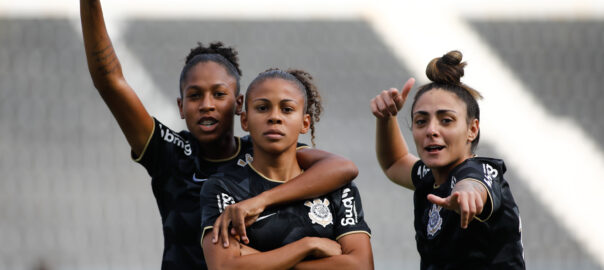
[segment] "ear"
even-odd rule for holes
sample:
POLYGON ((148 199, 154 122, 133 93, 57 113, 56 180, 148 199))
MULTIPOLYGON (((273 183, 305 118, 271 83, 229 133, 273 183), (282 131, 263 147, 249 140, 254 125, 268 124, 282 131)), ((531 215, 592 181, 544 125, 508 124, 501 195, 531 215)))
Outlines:
POLYGON ((303 119, 303 127, 300 132, 300 134, 306 134, 308 131, 310 127, 310 125, 311 119, 309 114, 304 114, 303 119))
POLYGON ((243 108, 244 96, 240 94, 236 97, 236 101, 235 114, 237 115, 241 115, 243 110, 243 108))
POLYGON ((184 117, 183 106, 183 102, 181 98, 179 97, 177 97, 177 102, 178 106, 181 119, 182 119, 186 118, 184 117))
POLYGON ((479 129, 479 120, 475 118, 473 119, 472 119, 468 127, 468 142, 470 143, 475 140, 478 135, 479 129))
POLYGON ((240 118, 241 126, 244 131, 249 132, 247 121, 247 113, 246 111, 242 111, 240 115, 240 118))

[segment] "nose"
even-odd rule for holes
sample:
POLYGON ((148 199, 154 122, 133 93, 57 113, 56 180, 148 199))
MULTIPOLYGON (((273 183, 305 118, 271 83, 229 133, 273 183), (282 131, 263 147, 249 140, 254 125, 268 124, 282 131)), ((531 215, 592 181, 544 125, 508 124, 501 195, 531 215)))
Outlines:
POLYGON ((215 107, 214 100, 209 96, 205 96, 201 101, 199 110, 202 112, 206 112, 215 111, 216 108, 215 107))
POLYGON ((437 126, 435 123, 437 121, 430 121, 427 126, 426 129, 426 136, 429 137, 438 137, 438 133, 437 126))
POLYGON ((268 123, 271 124, 282 124, 282 120, 279 109, 272 109, 268 119, 268 123))

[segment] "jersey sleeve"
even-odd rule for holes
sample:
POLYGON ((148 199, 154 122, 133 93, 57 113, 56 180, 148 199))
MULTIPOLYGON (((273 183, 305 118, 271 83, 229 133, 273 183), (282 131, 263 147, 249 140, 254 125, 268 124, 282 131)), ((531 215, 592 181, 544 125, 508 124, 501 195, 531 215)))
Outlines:
POLYGON ((176 132, 164 125, 155 118, 153 118, 154 122, 152 133, 143 149, 142 153, 138 156, 131 152, 131 156, 133 160, 141 164, 147 171, 150 176, 154 177, 163 173, 163 169, 171 165, 168 161, 173 160, 173 156, 180 152, 187 156, 191 155, 192 149, 190 143, 176 132))
POLYGON ((337 191, 333 193, 332 201, 334 201, 335 205, 334 207, 336 216, 335 215, 334 225, 336 240, 346 235, 356 233, 363 233, 371 235, 370 229, 364 219, 364 216, 361 199, 358 189, 354 183, 350 183, 337 191))
POLYGON ((476 159, 470 161, 459 170, 454 176, 459 180, 470 179, 481 183, 487 191, 487 200, 481 214, 475 217, 480 221, 484 222, 490 218, 493 212, 497 211, 501 205, 502 193, 501 191, 502 187, 502 178, 505 171, 505 165, 495 160, 476 159))
POLYGON ((411 172, 411 176, 412 182, 414 186, 416 189, 421 185, 422 181, 427 175, 431 173, 431 170, 420 160, 418 160, 413 166, 411 172))
POLYGON ((201 223, 202 231, 202 240, 206 230, 213 228, 213 225, 216 220, 228 205, 235 204, 236 202, 232 193, 225 184, 225 179, 216 176, 212 176, 203 184, 200 194, 201 223))

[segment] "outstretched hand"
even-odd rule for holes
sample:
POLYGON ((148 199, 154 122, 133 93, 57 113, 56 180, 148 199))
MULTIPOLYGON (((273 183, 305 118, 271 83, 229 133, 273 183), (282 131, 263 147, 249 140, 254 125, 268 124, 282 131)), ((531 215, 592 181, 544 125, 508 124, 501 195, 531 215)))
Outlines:
POLYGON ((395 88, 391 88, 388 90, 384 90, 374 98, 371 101, 371 106, 372 112, 376 118, 384 119, 392 116, 396 116, 398 112, 402 109, 404 103, 411 89, 415 82, 415 78, 409 78, 403 87, 401 93, 395 88))
POLYGON ((482 213, 487 197, 487 192, 484 186, 473 180, 462 180, 456 184, 452 191, 450 196, 444 198, 431 194, 428 195, 427 199, 431 202, 444 208, 457 212, 460 216, 461 224, 460 223, 461 228, 466 229, 474 217, 482 213))
POLYGON ((226 207, 222 214, 218 217, 214 224, 212 232, 212 242, 215 244, 219 242, 219 239, 222 239, 224 248, 229 246, 229 238, 228 233, 229 233, 239 239, 245 244, 249 244, 249 240, 246 233, 246 227, 254 223, 262 212, 264 211, 265 205, 257 196, 252 198, 248 199, 226 207), (229 231, 229 226, 232 222, 232 227, 229 231))

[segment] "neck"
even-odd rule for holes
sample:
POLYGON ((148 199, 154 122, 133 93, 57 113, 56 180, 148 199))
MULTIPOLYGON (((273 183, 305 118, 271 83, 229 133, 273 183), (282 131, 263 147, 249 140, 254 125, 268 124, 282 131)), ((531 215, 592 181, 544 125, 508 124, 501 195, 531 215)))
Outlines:
POLYGON ((262 150, 254 144, 253 148, 254 152, 254 158, 251 164, 256 170, 264 176, 273 180, 277 180, 285 182, 293 178, 302 173, 302 170, 299 166, 296 157, 296 145, 280 153, 269 153, 262 150))
POLYGON ((200 144, 201 155, 205 158, 212 159, 224 159, 233 156, 236 152, 239 146, 235 137, 232 132, 229 134, 221 137, 216 140, 200 144))
POLYGON ((472 155, 468 155, 456 160, 448 165, 441 167, 435 168, 431 168, 435 181, 434 185, 440 185, 444 184, 447 180, 451 171, 456 167, 462 163, 467 159, 472 157, 472 155))

